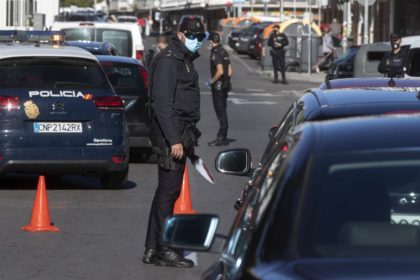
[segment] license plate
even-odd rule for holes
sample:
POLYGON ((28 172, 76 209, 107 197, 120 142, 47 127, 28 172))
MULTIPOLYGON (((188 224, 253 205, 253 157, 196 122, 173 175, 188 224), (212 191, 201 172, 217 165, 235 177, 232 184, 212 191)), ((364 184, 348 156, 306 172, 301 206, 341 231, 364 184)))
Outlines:
POLYGON ((83 131, 82 127, 82 123, 78 122, 35 122, 34 125, 34 133, 82 133, 83 131))

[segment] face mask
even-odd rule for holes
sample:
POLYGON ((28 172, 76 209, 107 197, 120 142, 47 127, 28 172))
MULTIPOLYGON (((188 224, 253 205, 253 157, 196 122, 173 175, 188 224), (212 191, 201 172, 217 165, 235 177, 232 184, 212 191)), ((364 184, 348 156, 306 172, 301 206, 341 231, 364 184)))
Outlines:
POLYGON ((400 46, 400 44, 398 43, 393 43, 392 45, 392 49, 398 49, 400 46))
POLYGON ((196 39, 192 39, 184 38, 186 39, 185 44, 186 48, 193 53, 195 53, 200 49, 202 42, 200 42, 196 39))

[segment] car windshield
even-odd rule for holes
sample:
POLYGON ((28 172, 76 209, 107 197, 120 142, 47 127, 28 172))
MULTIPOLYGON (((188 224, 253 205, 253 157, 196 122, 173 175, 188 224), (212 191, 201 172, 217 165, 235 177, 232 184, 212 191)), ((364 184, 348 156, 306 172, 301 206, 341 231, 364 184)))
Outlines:
POLYGON ((140 74, 140 66, 118 63, 111 63, 103 62, 102 66, 108 77, 117 94, 122 95, 126 95, 135 96, 141 93, 146 90, 146 88, 142 78, 140 74))
POLYGON ((130 31, 110 29, 90 28, 82 28, 78 27, 78 28, 63 29, 66 35, 66 39, 70 41, 87 41, 108 42, 114 45, 120 55, 125 56, 132 57, 132 40, 130 31))
POLYGON ((317 162, 311 176, 313 180, 309 185, 308 198, 305 209, 307 226, 301 236, 305 254, 312 256, 331 257, 392 256, 408 256, 413 255, 420 256, 420 152, 412 152, 403 154, 367 155, 356 155, 340 157, 329 157, 317 162))
POLYGON ((94 61, 74 58, 64 58, 29 57, 25 58, 21 58, 5 59, 0 61, 0 88, 18 88, 59 89, 84 89, 88 88, 95 89, 109 89, 110 87, 98 63, 94 61))

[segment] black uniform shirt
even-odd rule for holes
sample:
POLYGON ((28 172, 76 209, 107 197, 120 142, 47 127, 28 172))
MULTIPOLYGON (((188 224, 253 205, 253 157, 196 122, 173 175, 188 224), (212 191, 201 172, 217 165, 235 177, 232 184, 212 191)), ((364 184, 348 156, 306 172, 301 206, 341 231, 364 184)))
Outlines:
POLYGON ((392 51, 388 53, 387 53, 383 56, 381 61, 379 65, 378 66, 378 71, 387 75, 388 76, 404 77, 404 73, 405 73, 407 69, 408 51, 407 49, 402 49, 396 54, 392 51))
POLYGON ((173 39, 170 45, 160 54, 155 59, 152 63, 151 77, 152 83, 151 87, 152 96, 152 100, 151 104, 160 129, 164 136, 171 145, 181 142, 182 137, 183 123, 179 121, 196 123, 200 118, 200 95, 198 79, 198 74, 194 67, 192 60, 198 56, 191 54, 187 48, 178 39, 173 39))
POLYGON ((284 50, 284 47, 288 45, 289 43, 287 36, 283 33, 280 33, 272 32, 270 35, 268 42, 268 46, 272 47, 274 51, 275 50, 284 50), (282 45, 281 47, 277 47, 276 48, 275 43, 278 43, 282 45))
MULTIPOLYGON (((219 45, 211 49, 210 63, 211 67, 211 73, 212 77, 215 75, 218 63, 227 66, 230 64, 230 60, 228 52, 220 45, 219 45)), ((227 73, 223 73, 225 74, 218 80, 222 80, 223 78, 227 73)), ((226 67, 225 68, 224 66, 224 72, 226 67)))

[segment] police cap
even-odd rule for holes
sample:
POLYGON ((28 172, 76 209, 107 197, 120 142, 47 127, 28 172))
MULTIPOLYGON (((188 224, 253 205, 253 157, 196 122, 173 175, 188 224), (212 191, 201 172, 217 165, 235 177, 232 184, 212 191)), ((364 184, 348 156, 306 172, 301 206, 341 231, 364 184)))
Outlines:
POLYGON ((187 19, 182 22, 180 26, 180 30, 179 31, 183 33, 194 33, 196 34, 201 33, 205 33, 205 29, 204 26, 201 21, 194 18, 192 19, 187 19))
POLYGON ((390 40, 391 42, 395 42, 401 39, 401 36, 397 33, 392 33, 390 36, 390 40))
POLYGON ((221 40, 220 38, 220 34, 217 32, 211 32, 209 36, 209 40, 213 42, 218 44, 218 42, 219 44, 221 40))

